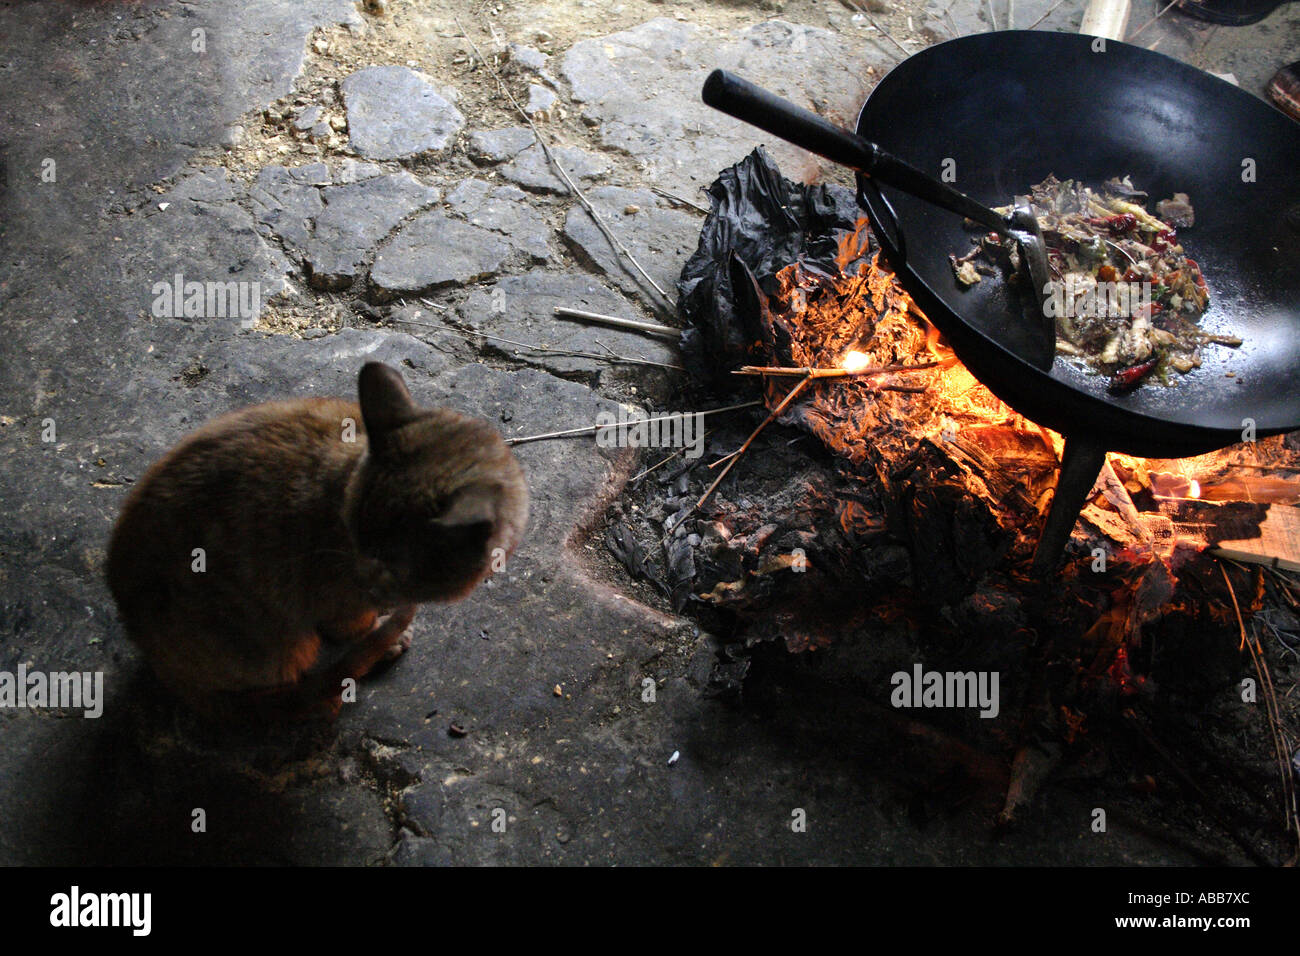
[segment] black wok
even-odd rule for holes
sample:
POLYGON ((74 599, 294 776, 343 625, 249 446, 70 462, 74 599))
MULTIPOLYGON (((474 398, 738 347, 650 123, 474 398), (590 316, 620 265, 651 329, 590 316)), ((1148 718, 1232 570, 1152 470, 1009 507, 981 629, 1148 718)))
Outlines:
MULTIPOLYGON (((972 235, 952 213, 859 174, 859 197, 906 288, 978 379, 1018 412, 1067 436, 1067 445, 1055 501, 1039 546, 1040 571, 1055 563, 1109 449, 1148 457, 1183 457, 1238 443, 1249 426, 1259 438, 1300 428, 1300 126, 1261 100, 1175 59, 1111 40, 1095 52, 1096 38, 1066 33, 1009 31, 961 37, 926 49, 895 67, 872 92, 858 117, 857 134, 933 177, 955 168, 955 187, 987 205, 1003 205, 1051 173, 1097 186, 1112 176, 1127 174, 1155 199, 1186 191, 1196 210, 1196 225, 1179 232, 1184 247, 1203 269, 1212 299, 1202 327, 1242 337, 1242 347, 1206 346, 1201 367, 1179 378, 1172 389, 1148 384, 1127 395, 1109 395, 1105 377, 1088 375, 1060 357, 1047 372, 1026 360, 1020 303, 1001 281, 985 281, 966 291, 957 285, 947 255, 970 249, 972 235)), ((825 155, 817 143, 795 141, 825 155)))

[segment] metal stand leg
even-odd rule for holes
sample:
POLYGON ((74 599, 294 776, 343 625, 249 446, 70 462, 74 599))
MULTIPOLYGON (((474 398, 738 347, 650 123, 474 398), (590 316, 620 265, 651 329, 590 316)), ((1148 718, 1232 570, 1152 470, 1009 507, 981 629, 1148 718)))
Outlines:
POLYGON ((1067 437, 1056 491, 1035 552, 1033 570, 1037 576, 1044 577, 1053 573, 1057 568, 1083 505, 1092 489, 1105 462, 1106 449, 1095 440, 1067 437))

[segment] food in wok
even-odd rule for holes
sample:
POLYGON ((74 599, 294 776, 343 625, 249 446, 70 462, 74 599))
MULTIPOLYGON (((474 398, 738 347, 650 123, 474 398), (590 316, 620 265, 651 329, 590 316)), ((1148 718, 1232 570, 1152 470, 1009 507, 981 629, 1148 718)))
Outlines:
MULTIPOLYGON (((1201 365, 1201 349, 1210 344, 1240 346, 1240 338, 1206 332, 1198 325, 1211 300, 1199 264, 1186 255, 1177 232, 1194 225, 1195 213, 1186 193, 1156 203, 1156 214, 1147 211, 1147 194, 1134 187, 1129 178, 1112 178, 1098 191, 1078 182, 1049 176, 1016 203, 1028 202, 1044 236, 1052 278, 1043 307, 1056 320, 1057 353, 1074 359, 1096 372, 1112 376, 1111 391, 1126 392, 1148 381, 1173 385, 1175 373, 1186 373, 1201 365)), ((1014 241, 994 232, 983 235, 968 254, 949 257, 958 283, 968 287, 998 273, 1019 282, 1019 255, 1014 241)), ((1009 213, 1010 206, 995 211, 1009 213)))

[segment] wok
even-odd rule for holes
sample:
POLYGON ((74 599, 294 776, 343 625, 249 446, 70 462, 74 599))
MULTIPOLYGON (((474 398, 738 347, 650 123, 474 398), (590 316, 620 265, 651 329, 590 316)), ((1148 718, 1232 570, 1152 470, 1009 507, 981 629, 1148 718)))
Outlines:
MULTIPOLYGON (((960 289, 947 257, 970 249, 973 236, 953 214, 859 172, 858 197, 904 286, 975 376, 1016 411, 1065 435, 1066 447, 1055 499, 1038 546, 1036 565, 1041 573, 1055 566, 1109 449, 1151 458, 1197 455, 1242 441, 1250 428, 1258 438, 1300 428, 1300 126, 1256 97, 1177 60, 1127 44, 1075 34, 1005 30, 954 39, 917 53, 893 69, 871 93, 858 118, 857 135, 923 172, 955 171, 955 187, 985 205, 1005 205, 1051 174, 1092 185, 1126 174, 1155 200, 1186 191, 1195 207, 1196 225, 1178 232, 1185 251, 1200 264, 1212 298, 1201 327, 1242 338, 1242 347, 1205 346, 1202 365, 1166 388, 1150 383, 1126 395, 1109 394, 1107 377, 1087 374, 1062 357, 1045 370, 1030 361, 1020 302, 999 279, 960 289)), ((743 103, 744 96, 718 107, 825 156, 842 159, 794 115, 773 110, 770 98, 743 103)))

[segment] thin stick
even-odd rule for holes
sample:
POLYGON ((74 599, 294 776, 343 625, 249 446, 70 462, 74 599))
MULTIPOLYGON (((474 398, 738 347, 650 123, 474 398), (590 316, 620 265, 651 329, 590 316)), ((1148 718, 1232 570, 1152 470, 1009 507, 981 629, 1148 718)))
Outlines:
POLYGON ((677 450, 656 464, 633 477, 629 480, 628 484, 632 484, 651 473, 674 459, 684 452, 686 448, 682 448, 677 450))
POLYGON ((992 0, 986 0, 990 23, 990 32, 997 32, 997 24, 992 4, 992 0))
POLYGON ((685 205, 705 214, 709 214, 710 210, 688 199, 681 197, 655 186, 649 187, 653 192, 680 204, 685 205))
MULTIPOLYGON (((492 341, 510 345, 530 351, 544 353, 554 356, 588 358, 623 364, 643 365, 678 371, 684 371, 682 366, 623 356, 614 353, 601 343, 596 343, 606 350, 608 354, 604 354, 539 345, 520 341, 479 331, 458 329, 454 327, 443 327, 410 319, 392 318, 391 322, 411 325, 437 332, 459 335, 463 337, 477 336, 492 341)), ((514 355, 513 358, 524 361, 524 356, 514 355)))
POLYGON ((738 450, 723 456, 707 466, 708 469, 712 470, 725 462, 735 459, 740 453, 738 450))
POLYGON ((1215 25, 1207 32, 1207 36, 1198 49, 1192 61, 1193 65, 1203 69, 1203 63, 1204 53, 1209 44, 1217 34, 1220 25, 1215 25))
POLYGON ((511 93, 492 64, 484 58, 474 41, 457 18, 455 22, 475 53, 491 73, 502 91, 529 126, 548 160, 571 193, 582 206, 614 249, 623 255, 656 292, 664 303, 672 309, 673 303, 664 291, 646 271, 627 248, 610 230, 596 212, 584 193, 573 181, 552 153, 550 147, 530 117, 511 93))
POLYGON ((835 368, 743 366, 731 373, 736 375, 759 376, 795 377, 806 376, 810 378, 821 379, 867 376, 888 373, 896 373, 929 369, 937 367, 941 362, 927 362, 910 365, 869 366, 854 370, 835 368))
POLYGON ((913 386, 892 384, 886 384, 878 387, 883 391, 891 391, 903 393, 922 394, 928 392, 928 387, 924 385, 917 385, 913 386))
POLYGON ((891 42, 896 47, 900 50, 905 58, 910 57, 911 53, 886 30, 875 21, 867 11, 863 7, 862 11, 863 15, 874 28, 891 42))
POLYGON ((1241 462, 1229 463, 1228 468, 1243 468, 1268 471, 1273 470, 1294 473, 1300 473, 1300 467, 1274 464, 1272 465, 1265 465, 1241 462))
POLYGON ((1160 10, 1157 14, 1141 26, 1127 37, 1127 42, 1133 43, 1135 39, 1138 36, 1159 19, 1180 1, 1178 0, 1171 0, 1171 2, 1160 10))
MULTIPOLYGON (((514 445, 562 437, 568 437, 595 433, 599 428, 612 426, 591 425, 573 429, 505 439, 507 445, 514 445)), ((761 405, 761 401, 758 400, 691 414, 707 415, 717 414, 744 409, 761 405)), ((672 420, 680 416, 670 415, 649 419, 638 419, 634 421, 639 424, 672 420)))
POLYGON ((1036 20, 1027 29, 1031 30, 1035 28, 1045 20, 1063 4, 1066 0, 1057 0, 1045 13, 1036 20))
POLYGON ((675 339, 680 337, 682 330, 659 324, 626 319, 564 307, 554 307, 554 314, 561 317, 584 320, 614 327, 628 329, 675 339))
POLYGON ((798 383, 785 397, 781 402, 754 431, 723 470, 695 504, 693 510, 700 508, 706 503, 721 482, 762 430, 778 416, 814 377, 810 373, 798 383))

